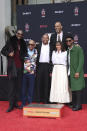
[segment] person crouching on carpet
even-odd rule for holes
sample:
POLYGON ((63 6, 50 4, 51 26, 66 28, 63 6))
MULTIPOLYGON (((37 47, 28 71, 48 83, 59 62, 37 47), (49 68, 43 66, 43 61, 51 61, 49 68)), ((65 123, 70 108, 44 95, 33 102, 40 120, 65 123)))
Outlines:
POLYGON ((67 50, 66 52, 63 48, 63 46, 62 42, 58 41, 57 43, 56 41, 56 49, 53 51, 52 56, 53 69, 52 74, 51 88, 50 93, 50 102, 63 103, 69 103, 71 102, 71 98, 70 93, 68 81, 67 66, 67 50))
POLYGON ((24 65, 23 79, 22 90, 22 103, 20 107, 21 110, 26 104, 26 98, 28 95, 28 102, 29 104, 32 103, 33 92, 35 83, 35 76, 36 64, 37 54, 37 50, 35 48, 35 41, 31 40, 30 39, 28 46, 28 53, 26 54, 28 54, 26 58, 25 56, 24 65), (28 94, 25 93, 27 92, 28 94), (27 89, 27 91, 25 90, 27 89), (28 90, 27 88, 28 87, 28 90))

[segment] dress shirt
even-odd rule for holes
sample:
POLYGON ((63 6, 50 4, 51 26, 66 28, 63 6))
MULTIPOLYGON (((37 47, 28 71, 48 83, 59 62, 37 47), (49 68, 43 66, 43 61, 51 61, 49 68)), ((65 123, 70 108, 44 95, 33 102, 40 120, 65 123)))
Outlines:
POLYGON ((68 60, 69 67, 68 70, 68 76, 70 76, 70 49, 71 51, 73 47, 71 48, 67 48, 69 49, 68 60))
POLYGON ((49 43, 45 45, 45 44, 42 43, 40 55, 39 62, 42 63, 49 63, 50 57, 49 53, 50 51, 49 43))
POLYGON ((31 51, 28 47, 27 51, 28 49, 28 55, 32 56, 34 53, 34 49, 32 50, 31 51))
POLYGON ((52 56, 52 63, 55 64, 61 64, 66 66, 67 64, 67 51, 61 52, 62 51, 57 52, 59 51, 53 51, 52 56))

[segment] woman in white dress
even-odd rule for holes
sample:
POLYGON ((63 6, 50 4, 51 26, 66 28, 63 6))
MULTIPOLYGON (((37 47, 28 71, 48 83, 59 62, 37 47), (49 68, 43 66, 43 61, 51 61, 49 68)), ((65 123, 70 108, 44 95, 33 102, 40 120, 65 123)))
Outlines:
POLYGON ((54 52, 53 50, 52 57, 53 68, 52 75, 51 87, 50 94, 50 102, 65 103, 69 103, 71 102, 70 91, 68 82, 67 67, 67 51, 63 51, 62 44, 61 42, 57 42, 56 45, 56 49, 54 52))

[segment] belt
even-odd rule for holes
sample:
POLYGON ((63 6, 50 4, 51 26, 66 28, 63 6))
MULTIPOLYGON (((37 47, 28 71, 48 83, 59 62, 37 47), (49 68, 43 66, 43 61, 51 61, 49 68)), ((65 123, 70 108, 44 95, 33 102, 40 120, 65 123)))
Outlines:
POLYGON ((66 66, 64 64, 53 64, 56 65, 63 65, 66 66))

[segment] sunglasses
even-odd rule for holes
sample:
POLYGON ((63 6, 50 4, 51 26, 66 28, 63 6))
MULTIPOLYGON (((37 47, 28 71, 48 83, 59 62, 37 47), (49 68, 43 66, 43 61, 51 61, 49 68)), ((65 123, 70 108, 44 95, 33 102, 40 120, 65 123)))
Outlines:
POLYGON ((66 42, 71 42, 73 40, 66 40, 66 42))

